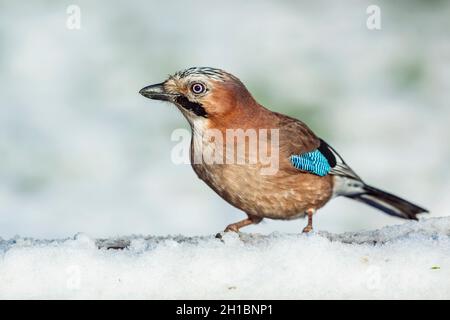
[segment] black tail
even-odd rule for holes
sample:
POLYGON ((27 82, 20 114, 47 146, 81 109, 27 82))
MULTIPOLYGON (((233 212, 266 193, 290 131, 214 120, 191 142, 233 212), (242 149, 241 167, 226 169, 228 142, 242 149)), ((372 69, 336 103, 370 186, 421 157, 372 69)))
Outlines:
POLYGON ((346 197, 365 203, 378 209, 388 214, 406 219, 411 219, 418 220, 416 215, 420 213, 425 213, 429 211, 396 196, 389 193, 373 187, 364 184, 363 189, 364 191, 360 193, 350 195, 346 195, 346 197))

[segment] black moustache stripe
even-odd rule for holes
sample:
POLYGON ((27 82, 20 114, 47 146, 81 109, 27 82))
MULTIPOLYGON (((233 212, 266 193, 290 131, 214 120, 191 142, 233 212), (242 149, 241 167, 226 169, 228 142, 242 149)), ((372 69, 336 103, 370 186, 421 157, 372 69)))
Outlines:
POLYGON ((180 105, 187 110, 192 111, 195 115, 207 118, 207 113, 205 109, 201 104, 194 102, 189 101, 185 96, 178 96, 176 99, 176 103, 180 105))

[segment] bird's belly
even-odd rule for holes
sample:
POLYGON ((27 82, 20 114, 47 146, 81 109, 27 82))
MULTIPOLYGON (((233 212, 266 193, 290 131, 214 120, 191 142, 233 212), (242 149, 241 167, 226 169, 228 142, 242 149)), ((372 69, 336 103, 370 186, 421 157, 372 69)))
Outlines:
POLYGON ((320 208, 332 197, 332 181, 330 176, 321 177, 305 173, 280 171, 274 175, 261 175, 259 170, 256 166, 246 165, 214 165, 208 166, 203 164, 193 166, 199 177, 203 180, 224 199, 231 204, 247 213, 266 218, 277 219, 294 219, 304 216, 305 209, 314 208, 320 208))

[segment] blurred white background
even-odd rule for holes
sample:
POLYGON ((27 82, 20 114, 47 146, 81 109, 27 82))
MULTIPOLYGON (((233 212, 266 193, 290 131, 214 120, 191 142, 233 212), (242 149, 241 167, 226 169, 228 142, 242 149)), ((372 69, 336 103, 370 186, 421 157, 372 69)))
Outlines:
MULTIPOLYGON (((432 210, 431 216, 448 215, 450 203, 449 165, 450 161, 450 2, 446 1, 330 1, 188 1, 140 1, 112 2, 104 1, 1 1, 0 10, 0 236, 65 237, 82 231, 94 236, 134 234, 211 234, 244 217, 240 211, 227 204, 197 178, 188 165, 176 165, 171 162, 170 152, 175 143, 170 140, 171 131, 188 125, 175 107, 143 98, 137 93, 143 86, 163 81, 169 73, 192 66, 208 66, 222 68, 238 76, 248 87, 258 101, 269 108, 301 119, 339 151, 350 165, 369 183, 397 194, 432 210), (382 30, 368 30, 366 9, 372 3, 381 7, 382 30), (71 30, 66 27, 67 7, 73 3, 81 8, 81 30, 71 30)), ((374 228, 404 222, 347 199, 335 199, 319 212, 315 219, 315 229, 336 232, 374 228)), ((244 231, 267 233, 274 231, 300 232, 306 221, 279 222, 269 220, 244 231)))

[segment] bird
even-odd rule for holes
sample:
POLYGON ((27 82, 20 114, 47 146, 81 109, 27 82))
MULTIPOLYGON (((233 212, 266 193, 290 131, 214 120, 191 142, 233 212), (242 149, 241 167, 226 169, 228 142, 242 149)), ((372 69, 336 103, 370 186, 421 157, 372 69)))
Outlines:
POLYGON ((289 220, 307 217, 307 223, 302 232, 307 233, 313 230, 313 215, 334 197, 345 197, 371 206, 389 215, 405 219, 418 220, 417 215, 429 211, 421 207, 390 193, 366 184, 350 167, 332 146, 317 136, 304 122, 283 114, 270 110, 258 103, 243 83, 236 76, 221 69, 208 67, 191 67, 172 74, 165 81, 142 88, 139 93, 146 98, 168 102, 176 106, 187 120, 191 129, 190 162, 197 176, 226 201, 246 214, 245 219, 228 225, 224 231, 240 232, 241 227, 260 223, 263 219, 289 220), (260 157, 262 146, 266 146, 266 155, 273 156, 275 167, 269 170, 267 161, 260 157), (245 143, 256 136, 257 154, 245 143), (244 138, 239 139, 239 134, 228 135, 229 132, 244 134, 244 138), (241 147, 241 153, 230 151, 241 147))

